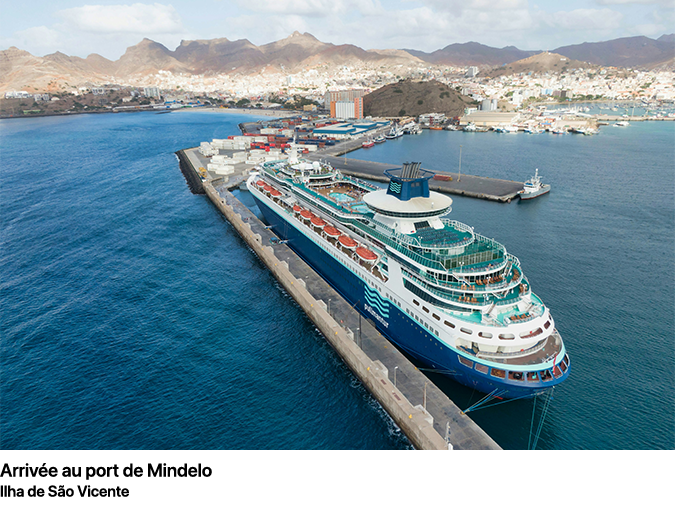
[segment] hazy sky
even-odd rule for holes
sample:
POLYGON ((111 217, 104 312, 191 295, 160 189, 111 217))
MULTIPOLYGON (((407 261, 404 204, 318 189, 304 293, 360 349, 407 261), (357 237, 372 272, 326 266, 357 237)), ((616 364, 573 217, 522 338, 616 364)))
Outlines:
POLYGON ((675 31, 675 0, 535 0, 182 0, 160 3, 121 3, 115 0, 85 4, 77 0, 56 1, 32 0, 28 3, 3 1, 0 23, 0 50, 15 46, 39 56, 58 51, 84 57, 92 52, 116 60, 127 48, 146 37, 163 44, 173 51, 182 39, 245 38, 258 45, 284 38, 294 31, 309 32, 322 41, 337 44, 350 43, 365 48, 407 48, 432 51, 453 43, 473 41, 496 47, 512 45, 525 50, 545 50, 564 45, 641 35, 655 37, 675 31))

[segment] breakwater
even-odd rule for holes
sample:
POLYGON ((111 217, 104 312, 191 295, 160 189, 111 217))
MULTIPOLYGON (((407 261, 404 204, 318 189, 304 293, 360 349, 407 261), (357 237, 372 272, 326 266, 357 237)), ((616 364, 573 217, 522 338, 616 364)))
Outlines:
POLYGON ((200 177, 195 166, 188 158, 185 150, 181 150, 176 152, 179 162, 181 171, 185 178, 191 193, 196 194, 206 194, 200 177))

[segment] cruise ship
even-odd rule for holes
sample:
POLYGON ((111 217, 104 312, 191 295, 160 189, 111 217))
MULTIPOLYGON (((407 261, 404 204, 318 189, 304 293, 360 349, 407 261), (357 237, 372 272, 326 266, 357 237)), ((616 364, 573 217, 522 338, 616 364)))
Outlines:
POLYGON ((388 339, 427 367, 454 379, 463 385, 500 398, 518 398, 536 395, 564 381, 570 373, 570 360, 549 309, 532 291, 518 260, 496 241, 478 234, 468 225, 446 218, 451 210, 452 198, 428 189, 432 173, 422 169, 420 163, 404 163, 402 168, 384 171, 390 180, 386 190, 344 174, 328 164, 301 160, 293 147, 288 159, 264 163, 253 170, 247 181, 248 188, 270 227, 388 339))

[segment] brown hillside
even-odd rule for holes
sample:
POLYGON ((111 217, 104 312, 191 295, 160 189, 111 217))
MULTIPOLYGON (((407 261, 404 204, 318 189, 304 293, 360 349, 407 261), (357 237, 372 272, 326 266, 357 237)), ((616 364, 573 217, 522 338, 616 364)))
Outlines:
POLYGON ((422 82, 407 80, 385 86, 369 94, 364 97, 364 115, 380 117, 396 117, 411 116, 416 117, 425 113, 443 113, 451 117, 462 115, 466 106, 472 103, 472 99, 461 95, 456 91, 444 84, 434 80, 422 82))
POLYGON ((560 72, 564 69, 567 70, 587 68, 594 68, 595 66, 588 63, 570 59, 562 55, 550 52, 542 52, 542 53, 504 65, 500 67, 488 70, 480 74, 482 76, 491 77, 506 76, 514 74, 525 73, 531 72, 537 74, 548 72, 560 72))

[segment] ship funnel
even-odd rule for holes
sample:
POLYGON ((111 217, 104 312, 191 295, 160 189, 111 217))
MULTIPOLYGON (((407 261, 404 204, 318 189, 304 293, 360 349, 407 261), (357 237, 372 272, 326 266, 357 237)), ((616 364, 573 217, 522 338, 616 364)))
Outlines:
POLYGON ((392 195, 400 200, 409 200, 416 197, 429 197, 429 191, 428 180, 434 176, 433 172, 421 169, 421 162, 403 162, 401 169, 388 169, 383 172, 391 179, 386 193, 392 195))
POLYGON ((421 162, 404 162, 402 166, 401 171, 400 177, 406 179, 415 179, 420 177, 420 168, 421 162))

